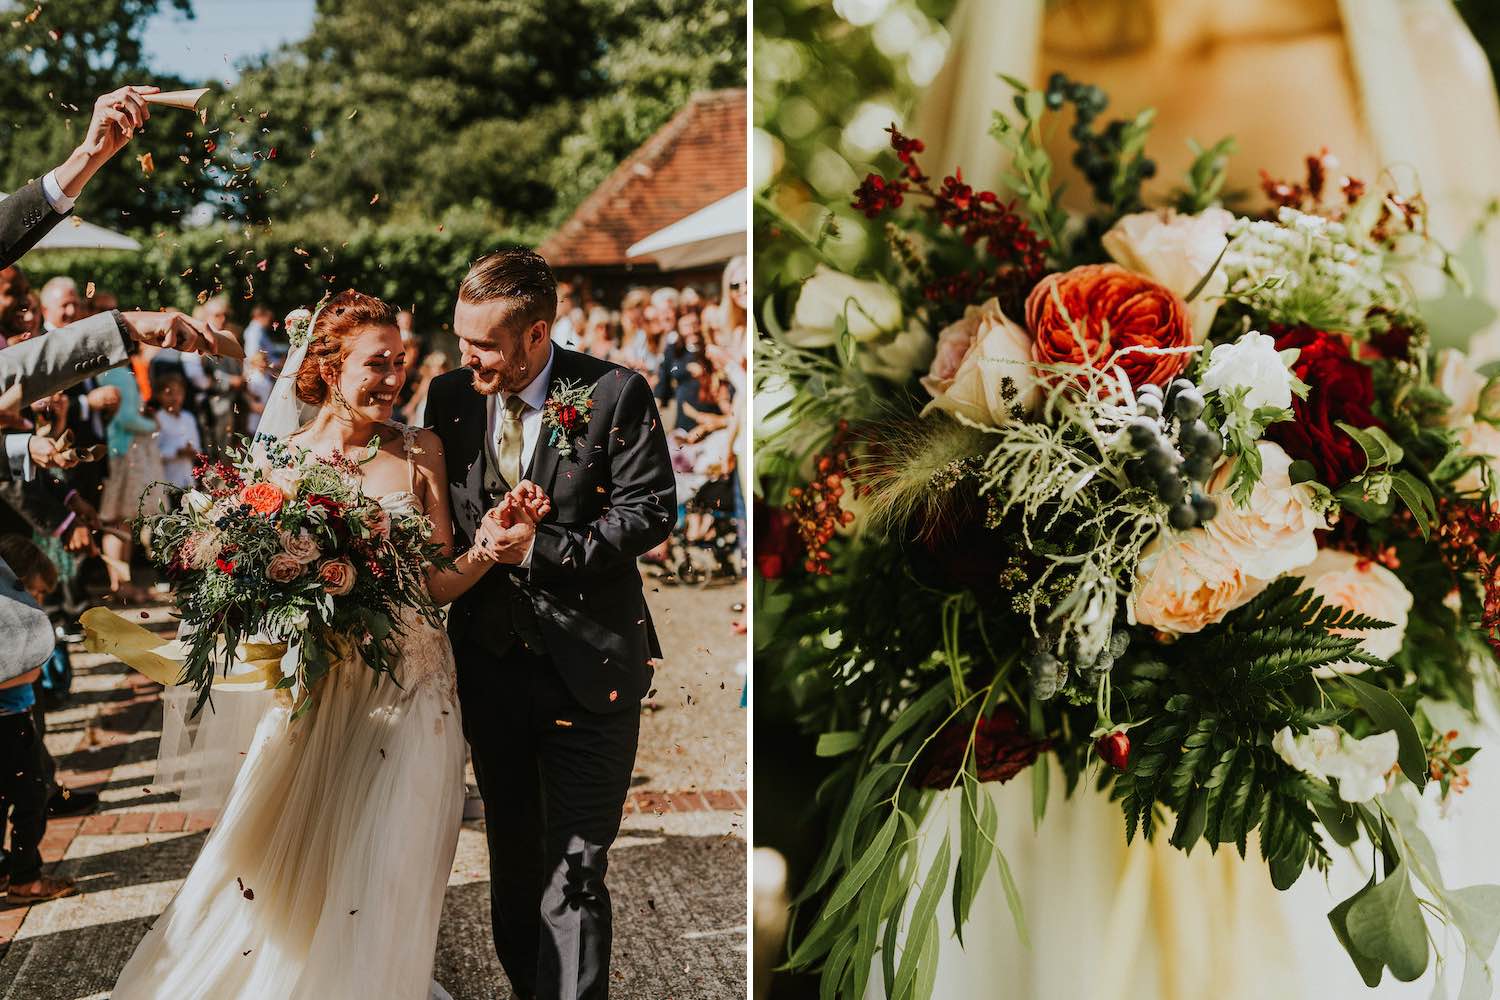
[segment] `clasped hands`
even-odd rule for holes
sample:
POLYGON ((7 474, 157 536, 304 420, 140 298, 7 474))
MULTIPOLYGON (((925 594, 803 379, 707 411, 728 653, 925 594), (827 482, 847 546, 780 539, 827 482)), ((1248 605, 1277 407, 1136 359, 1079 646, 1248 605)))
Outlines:
POLYGON ((470 554, 472 558, 482 561, 510 565, 521 565, 530 553, 534 544, 537 525, 550 513, 552 506, 550 499, 540 487, 529 481, 522 481, 496 506, 488 511, 481 521, 470 554))

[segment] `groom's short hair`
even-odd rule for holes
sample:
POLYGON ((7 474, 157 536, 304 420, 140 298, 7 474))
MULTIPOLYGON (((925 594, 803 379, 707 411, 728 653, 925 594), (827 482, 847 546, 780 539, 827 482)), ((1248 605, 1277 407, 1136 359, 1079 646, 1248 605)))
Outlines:
POLYGON ((525 328, 540 320, 551 324, 556 317, 558 298, 556 278, 544 258, 531 249, 517 248, 497 251, 481 258, 472 265, 459 288, 459 299, 470 304, 480 304, 507 299, 513 303, 507 314, 507 321, 520 320, 525 328))

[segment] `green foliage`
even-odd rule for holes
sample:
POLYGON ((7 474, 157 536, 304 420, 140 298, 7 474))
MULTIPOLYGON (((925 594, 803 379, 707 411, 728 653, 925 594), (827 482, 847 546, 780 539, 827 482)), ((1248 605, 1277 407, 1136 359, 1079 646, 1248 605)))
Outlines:
POLYGON ((1292 770, 1269 748, 1273 735, 1286 726, 1300 733, 1341 716, 1340 708, 1308 709, 1306 699, 1288 697, 1296 686, 1309 684, 1314 668, 1346 660, 1382 666, 1383 662, 1360 653, 1358 640, 1330 630, 1381 627, 1380 622, 1324 604, 1316 595, 1298 590, 1301 580, 1285 576, 1271 584, 1260 596, 1219 623, 1158 650, 1160 659, 1136 663, 1116 688, 1142 722, 1131 732, 1139 750, 1127 770, 1116 777, 1112 795, 1123 803, 1128 838, 1159 833, 1159 805, 1174 810, 1178 818, 1170 837, 1173 845, 1188 851, 1201 838, 1212 849, 1233 842, 1243 856, 1250 831, 1258 829, 1262 855, 1271 865, 1273 881, 1284 889, 1306 866, 1325 868, 1330 858, 1315 829, 1313 805, 1333 805, 1329 788, 1292 770))
POLYGON ((57 273, 116 292, 124 308, 193 307, 199 298, 225 292, 234 300, 250 299, 272 305, 278 312, 316 303, 327 291, 351 287, 413 309, 424 324, 447 324, 453 312, 458 278, 476 257, 505 245, 525 242, 525 235, 506 234, 477 219, 455 219, 445 227, 422 224, 363 225, 341 232, 309 226, 238 229, 220 227, 162 236, 137 253, 97 251, 36 253, 27 257, 23 267, 34 286, 57 273))
MULTIPOLYGON (((130 83, 154 82, 169 91, 194 84, 148 68, 142 42, 146 24, 159 10, 191 14, 191 0, 0 0, 0 129, 0 191, 12 192, 62 162, 83 137, 96 97, 130 83)), ((136 231, 175 224, 181 215, 226 181, 201 169, 213 124, 204 125, 192 114, 159 109, 141 136, 120 154, 119 161, 90 181, 86 204, 79 207, 94 223, 136 231), (156 171, 146 176, 132 158, 148 150, 152 152, 156 171)))
POLYGON ((287 218, 325 210, 349 218, 437 217, 459 208, 510 225, 554 223, 564 217, 624 158, 684 105, 696 90, 745 86, 744 0, 453 0, 425 5, 399 0, 330 0, 320 3, 311 35, 252 66, 217 108, 218 119, 243 114, 245 126, 229 129, 239 159, 250 166, 246 208, 253 218, 287 218), (275 147, 276 160, 252 158, 275 147))

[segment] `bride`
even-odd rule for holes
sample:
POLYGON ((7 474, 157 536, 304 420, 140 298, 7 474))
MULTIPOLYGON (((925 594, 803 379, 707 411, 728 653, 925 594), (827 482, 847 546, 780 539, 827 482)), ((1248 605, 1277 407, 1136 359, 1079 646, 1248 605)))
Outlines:
MULTIPOLYGON (((372 684, 364 665, 347 659, 335 666, 312 692, 314 708, 293 720, 290 705, 270 694, 222 694, 214 702, 232 714, 264 708, 245 756, 221 746, 228 727, 205 712, 194 755, 206 740, 238 770, 221 814, 178 894, 139 944, 112 993, 114 1000, 149 998, 423 999, 448 997, 431 979, 439 921, 462 816, 465 754, 450 641, 412 608, 405 615, 394 676, 372 684)), ((261 427, 314 454, 361 453, 377 438, 379 450, 361 466, 364 492, 388 507, 408 504, 430 517, 434 538, 451 554, 453 536, 441 446, 433 433, 392 423, 391 414, 407 374, 393 307, 376 298, 349 289, 328 301, 314 317, 303 361, 290 358, 261 427), (299 420, 298 401, 316 411, 308 422, 299 420)), ((458 556, 456 569, 428 575, 432 603, 445 606, 479 580, 493 564, 477 547, 458 556)), ((539 520, 547 504, 512 495, 501 518, 539 520)))

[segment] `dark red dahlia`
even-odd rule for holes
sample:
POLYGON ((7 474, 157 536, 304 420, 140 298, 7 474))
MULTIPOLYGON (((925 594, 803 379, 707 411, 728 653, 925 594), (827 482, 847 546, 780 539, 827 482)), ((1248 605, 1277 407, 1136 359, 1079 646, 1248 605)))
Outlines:
POLYGON ((1305 399, 1293 398, 1294 419, 1271 424, 1266 435, 1282 446, 1293 459, 1307 460, 1315 467, 1319 481, 1336 488, 1363 472, 1366 462, 1364 452, 1350 435, 1336 425, 1341 421, 1359 429, 1380 425, 1371 408, 1375 399, 1371 368, 1352 357, 1346 339, 1340 335, 1308 328, 1273 325, 1270 329, 1278 350, 1297 349, 1301 352, 1292 367, 1293 373, 1310 388, 1305 399))
POLYGON ((980 719, 976 727, 972 719, 954 718, 935 738, 924 753, 916 768, 916 782, 920 787, 945 788, 951 786, 963 764, 972 731, 974 739, 974 754, 977 777, 982 782, 1005 782, 1035 762, 1039 754, 1049 747, 1049 741, 1032 737, 1022 724, 1020 716, 1008 706, 998 706, 989 718, 980 719))

